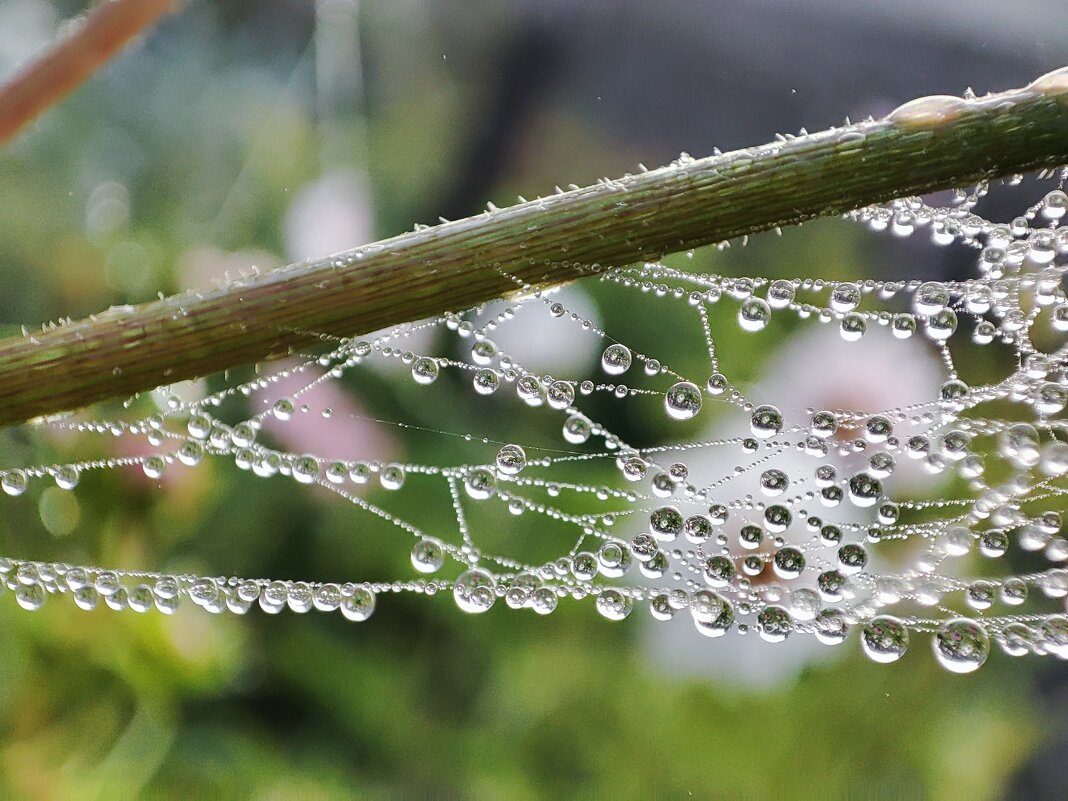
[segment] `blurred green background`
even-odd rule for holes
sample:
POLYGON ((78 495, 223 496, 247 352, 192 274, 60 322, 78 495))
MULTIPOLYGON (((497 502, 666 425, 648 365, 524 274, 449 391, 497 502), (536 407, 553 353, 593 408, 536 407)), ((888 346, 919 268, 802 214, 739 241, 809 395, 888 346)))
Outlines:
MULTIPOLYGON (((918 1, 870 9, 851 2, 595 3, 272 1, 213 4, 194 0, 0 153, 0 325, 4 333, 188 288, 256 264, 260 269, 341 249, 497 203, 669 161, 683 150, 699 155, 887 110, 915 95, 1010 88, 1068 61, 1068 27, 1058 2, 1026 2, 1012 15, 993 1, 930 12, 918 1)), ((461 615, 449 597, 382 596, 371 620, 355 626, 336 615, 210 616, 190 606, 173 618, 98 610, 88 614, 56 598, 35 615, 19 610, 9 593, 0 599, 0 795, 30 798, 604 797, 925 798, 1061 797, 1068 775, 1057 759, 1068 718, 1068 675, 1060 664, 995 656, 974 676, 953 676, 937 668, 922 641, 899 664, 873 665, 850 642, 832 662, 797 656, 768 680, 668 669, 652 654, 644 608, 620 625, 607 623, 587 604, 565 604, 546 620, 498 606, 482 617, 461 615)), ((8 556, 144 569, 339 581, 408 577, 408 552, 345 504, 285 482, 260 480, 214 461, 157 485, 128 470, 86 476, 75 494, 39 487, 4 503, 0 539, 8 556)), ((831 220, 728 251, 696 253, 695 268, 728 274, 850 277, 958 276, 970 269, 970 255, 876 237, 831 220)), ((386 372, 345 386, 367 412, 460 432, 499 425, 461 401, 428 409, 409 385, 386 372)), ((8 75, 51 40, 80 4, 9 0, 0 6, 0 75, 8 75)), ((0 433, 3 467, 99 455, 102 440, 17 430, 0 433)), ((381 434, 396 459, 452 460, 453 440, 381 434)), ((629 321, 636 339, 663 337, 663 320, 634 320, 611 291, 587 298, 607 323, 629 321)), ((727 343, 722 352, 737 382, 755 381, 774 347, 752 352, 727 343)), ((1007 193, 985 208, 1007 219, 1035 198, 1007 193)), ((792 333, 784 325, 763 340, 771 347, 792 333)), ((533 533, 533 521, 516 520, 515 538, 533 533)), ((787 659, 768 647, 755 660, 787 659)), ((729 650, 737 637, 706 644, 729 650)))

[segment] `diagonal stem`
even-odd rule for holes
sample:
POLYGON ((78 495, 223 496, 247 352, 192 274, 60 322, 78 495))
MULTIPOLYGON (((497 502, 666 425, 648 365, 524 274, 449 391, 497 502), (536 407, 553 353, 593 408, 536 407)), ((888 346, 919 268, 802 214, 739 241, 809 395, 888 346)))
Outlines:
POLYGON ((589 273, 892 199, 1068 162, 1068 71, 1067 67, 1039 79, 1026 88, 972 100, 933 98, 907 104, 889 117, 708 158, 692 160, 409 233, 337 255, 246 278, 205 294, 186 294, 105 313, 28 336, 0 339, 0 425, 18 422, 284 354, 318 341, 316 334, 350 336, 476 304, 528 287, 558 284, 589 273))

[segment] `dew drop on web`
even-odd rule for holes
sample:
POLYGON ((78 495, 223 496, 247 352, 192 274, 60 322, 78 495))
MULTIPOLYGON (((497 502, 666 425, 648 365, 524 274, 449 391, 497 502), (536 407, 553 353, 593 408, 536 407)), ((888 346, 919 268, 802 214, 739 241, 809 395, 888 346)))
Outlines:
MULTIPOLYGON (((922 198, 904 198, 848 213, 848 220, 893 236, 914 236, 919 247, 963 245, 973 258, 971 273, 949 280, 770 278, 698 274, 657 262, 602 271, 588 289, 580 281, 560 292, 527 287, 517 296, 339 343, 239 383, 226 378, 190 401, 163 387, 151 409, 133 403, 103 422, 73 417, 44 424, 78 434, 79 447, 64 462, 8 463, 0 472, 5 503, 33 505, 45 526, 102 471, 117 471, 149 492, 170 492, 192 471, 235 469, 282 492, 315 493, 347 505, 354 532, 382 528, 397 576, 333 576, 330 581, 176 575, 0 558, 0 578, 19 608, 37 610, 53 595, 77 608, 170 615, 187 606, 209 614, 332 614, 359 623, 396 594, 447 595, 466 613, 549 615, 576 604, 609 621, 682 619, 701 644, 730 649, 740 636, 771 643, 809 638, 831 647, 848 641, 877 664, 901 660, 914 636, 931 639, 933 661, 952 674, 976 671, 988 660, 992 642, 1002 654, 1068 656, 1068 543, 1062 517, 1068 462, 1063 417, 1068 401, 1065 359, 1068 301, 1064 286, 1068 201, 1062 187, 1043 184, 1032 206, 1001 222, 981 217, 986 185, 964 188, 939 207, 922 198), (1023 574, 1012 566, 1020 555, 1034 568, 1023 574)), ((983 99, 926 98, 895 110, 888 123, 925 132, 955 120, 983 99)), ((1059 92, 1065 77, 1058 72, 1031 85, 1035 91, 1059 92)), ((859 149, 870 138, 850 128, 838 142, 859 149)))

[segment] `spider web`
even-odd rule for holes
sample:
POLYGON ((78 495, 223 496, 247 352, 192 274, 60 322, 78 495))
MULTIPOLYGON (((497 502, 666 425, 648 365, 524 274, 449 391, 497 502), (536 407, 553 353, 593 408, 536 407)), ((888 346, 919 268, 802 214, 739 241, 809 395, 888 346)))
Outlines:
POLYGON ((1068 237, 1063 170, 1055 187, 1010 223, 991 222, 976 212, 987 185, 957 192, 946 207, 911 197, 845 215, 857 224, 902 236, 924 231, 936 246, 960 244, 976 251, 973 277, 952 282, 743 278, 697 273, 652 262, 584 279, 615 295, 627 317, 603 324, 582 293, 518 287, 515 297, 358 339, 329 340, 326 353, 187 402, 167 387, 161 413, 127 420, 58 420, 46 425, 130 441, 132 455, 5 469, 1 487, 14 498, 47 478, 69 491, 87 471, 133 467, 153 480, 215 459, 267 480, 311 485, 348 502, 355 524, 388 529, 391 547, 411 551, 411 574, 387 581, 342 576, 336 583, 130 571, 14 558, 0 559, 0 575, 23 609, 38 610, 51 595, 69 595, 78 607, 171 613, 189 603, 212 613, 319 611, 365 621, 385 593, 449 594, 461 611, 478 615, 496 607, 549 616, 562 604, 587 603, 609 621, 623 620, 639 609, 659 621, 688 616, 697 637, 755 633, 771 643, 804 636, 837 646, 856 628, 861 649, 876 662, 895 662, 919 633, 929 633, 937 661, 954 673, 976 670, 995 643, 1008 655, 1048 654, 1067 659, 1068 542, 1061 535, 1068 466, 1066 347, 1068 301, 1063 286, 1068 237), (369 381, 417 394, 428 422, 366 417, 356 408, 331 408, 369 381), (761 347, 769 329, 784 343, 770 382, 749 382, 733 377, 722 348, 761 347), (401 459, 366 432, 399 429, 429 444, 401 459), (805 382, 832 398, 853 397, 856 408, 824 407, 805 382), (993 381, 970 368, 976 360, 1006 366, 993 381), (518 519, 536 521, 537 537, 514 537, 518 519), (592 346, 601 355, 593 369, 583 355, 592 346))

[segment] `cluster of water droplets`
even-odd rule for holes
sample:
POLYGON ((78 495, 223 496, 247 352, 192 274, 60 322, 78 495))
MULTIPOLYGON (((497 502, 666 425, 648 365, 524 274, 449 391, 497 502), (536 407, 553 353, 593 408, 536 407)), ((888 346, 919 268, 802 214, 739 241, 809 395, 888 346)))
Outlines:
MULTIPOLYGON (((169 471, 219 458, 266 480, 318 485, 350 502, 354 513, 386 520, 410 549, 412 575, 392 582, 318 582, 163 574, 0 558, 0 582, 25 610, 39 609, 51 595, 69 595, 77 606, 171 613, 186 602, 213 613, 337 611, 351 621, 369 618, 381 593, 449 594, 463 612, 478 614, 500 605, 544 615, 584 598, 607 620, 621 621, 643 606, 655 621, 686 615, 705 637, 753 633, 771 643, 809 634, 828 646, 845 642, 854 628, 863 652, 879 663, 903 657, 915 636, 927 634, 937 661, 955 673, 981 667, 995 642, 1007 655, 1050 654, 1068 659, 1068 542, 1062 534, 1068 467, 1066 344, 1068 330, 1066 194, 1057 187, 1008 224, 988 221, 975 211, 987 188, 981 184, 941 208, 912 197, 854 212, 846 217, 897 236, 928 235, 935 246, 958 244, 976 249, 975 276, 954 282, 740 278, 697 274, 654 263, 606 272, 597 279, 631 295, 641 309, 664 303, 693 320, 693 346, 707 353, 704 372, 689 376, 628 345, 546 292, 529 289, 520 298, 395 329, 370 339, 346 340, 316 359, 190 403, 172 395, 162 413, 134 421, 54 421, 50 425, 144 440, 152 449, 144 455, 2 470, 0 488, 15 498, 43 479, 73 491, 83 471, 133 466, 158 481, 169 471), (468 387, 471 399, 509 397, 515 413, 556 415, 558 438, 552 447, 465 437, 486 447, 484 461, 449 464, 332 460, 315 453, 291 453, 261 441, 262 428, 306 414, 314 388, 377 364, 398 362, 427 393, 450 372, 468 387), (720 369, 714 327, 727 324, 754 335, 781 318, 834 328, 848 344, 876 336, 921 340, 938 358, 945 375, 936 396, 907 406, 864 410, 799 408, 791 397, 752 398, 720 369), (602 356, 590 375, 556 376, 529 370, 497 343, 519 314, 595 339, 602 356), (548 562, 484 551, 468 515, 474 506, 502 508, 512 515, 536 515, 569 534, 570 547, 548 562), (658 422, 692 431, 702 417, 740 416, 746 429, 729 436, 695 440, 681 434, 654 446, 634 447, 589 412, 591 399, 656 407, 658 422), (957 370, 958 355, 976 347, 1008 349, 1013 366, 994 383, 968 384, 957 370), (447 493, 455 518, 449 530, 424 530, 406 518, 403 510, 432 485, 447 493), (959 488, 949 497, 909 498, 893 492, 896 471, 919 464, 936 488, 955 477, 959 488), (405 345, 417 331, 448 331, 448 353, 417 353, 405 345), (217 408, 234 396, 248 397, 253 413, 236 423, 224 423, 217 408), (712 454, 728 454, 738 467, 714 473, 712 454), (297 392, 272 391, 295 377, 306 379, 297 392), (1015 557, 1033 566, 1026 572, 1005 567, 1015 557)), ((907 359, 881 369, 907 372, 907 359)))

